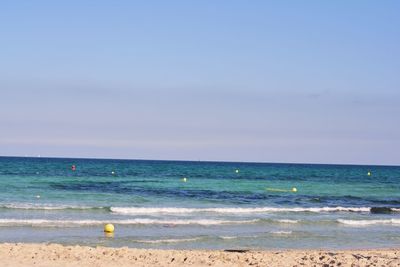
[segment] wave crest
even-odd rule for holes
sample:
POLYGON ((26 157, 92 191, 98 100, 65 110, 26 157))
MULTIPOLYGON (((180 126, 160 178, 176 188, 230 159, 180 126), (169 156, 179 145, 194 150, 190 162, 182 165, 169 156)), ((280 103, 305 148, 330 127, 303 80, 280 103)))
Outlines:
POLYGON ((256 223, 259 219, 249 220, 208 220, 204 219, 196 220, 167 220, 145 219, 139 219, 119 220, 113 220, 109 221, 99 220, 58 220, 36 219, 0 219, 0 226, 21 226, 56 227, 81 226, 100 225, 108 223, 119 225, 147 225, 151 224, 160 225, 202 225, 206 226, 211 225, 236 224, 243 224, 256 223))
POLYGON ((299 222, 299 220, 297 220, 285 219, 281 219, 277 221, 280 223, 293 224, 295 224, 299 222))
POLYGON ((381 224, 385 224, 400 225, 400 219, 390 219, 372 220, 354 220, 338 219, 337 221, 342 224, 354 226, 367 226, 381 224))
POLYGON ((177 214, 200 213, 229 213, 233 214, 242 213, 265 213, 272 212, 270 213, 285 212, 312 212, 316 213, 323 212, 370 212, 371 208, 369 207, 315 207, 305 208, 301 207, 287 208, 270 207, 248 208, 189 208, 167 207, 162 207, 158 208, 154 207, 110 207, 111 212, 119 214, 131 215, 148 214, 177 214))
POLYGON ((191 242, 200 240, 202 238, 188 238, 184 239, 169 239, 151 240, 135 240, 136 242, 143 243, 155 244, 170 243, 188 242, 191 242))

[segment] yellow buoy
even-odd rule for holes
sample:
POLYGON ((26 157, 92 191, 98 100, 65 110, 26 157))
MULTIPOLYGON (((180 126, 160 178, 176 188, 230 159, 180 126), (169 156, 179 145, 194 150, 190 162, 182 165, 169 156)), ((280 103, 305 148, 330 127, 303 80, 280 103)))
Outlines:
POLYGON ((182 180, 183 182, 187 182, 187 178, 185 176, 182 180))
POLYGON ((114 228, 113 224, 106 224, 104 227, 104 232, 108 233, 112 233, 114 232, 114 228))
POLYGON ((236 169, 235 172, 238 173, 239 173, 239 169, 236 169))
POLYGON ((297 188, 293 187, 292 190, 292 192, 297 192, 297 188))
POLYGON ((369 170, 367 174, 369 176, 371 176, 371 172, 369 170))

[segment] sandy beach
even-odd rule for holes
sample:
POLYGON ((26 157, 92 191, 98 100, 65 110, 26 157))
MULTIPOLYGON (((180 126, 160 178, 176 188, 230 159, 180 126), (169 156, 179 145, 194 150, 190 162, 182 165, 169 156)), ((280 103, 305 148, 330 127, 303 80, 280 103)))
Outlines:
POLYGON ((91 247, 83 246, 65 246, 57 244, 45 244, 5 243, 0 245, 1 266, 11 266, 15 267, 24 266, 104 266, 188 266, 309 266, 400 266, 400 249, 358 250, 346 250, 342 251, 330 250, 282 250, 237 252, 204 250, 158 250, 123 248, 91 247))

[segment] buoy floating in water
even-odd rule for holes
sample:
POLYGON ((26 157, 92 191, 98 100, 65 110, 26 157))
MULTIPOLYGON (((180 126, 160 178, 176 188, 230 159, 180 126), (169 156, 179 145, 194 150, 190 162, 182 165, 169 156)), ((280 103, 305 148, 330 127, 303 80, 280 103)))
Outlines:
POLYGON ((104 232, 107 233, 112 233, 114 232, 114 228, 113 224, 106 224, 104 227, 104 232))
POLYGON ((183 182, 187 182, 187 178, 185 177, 183 178, 182 179, 183 182))
POLYGON ((297 188, 295 187, 293 187, 292 190, 292 192, 297 192, 297 188))
POLYGON ((113 175, 115 175, 115 172, 113 171, 110 173, 113 175))
POLYGON ((42 197, 40 195, 36 195, 36 198, 40 199, 38 198, 42 197))
POLYGON ((236 169, 235 172, 238 173, 239 173, 239 169, 236 169))
POLYGON ((72 171, 75 171, 76 170, 76 166, 74 165, 72 165, 71 168, 72 171))
POLYGON ((369 170, 367 174, 369 176, 371 176, 371 172, 369 170))

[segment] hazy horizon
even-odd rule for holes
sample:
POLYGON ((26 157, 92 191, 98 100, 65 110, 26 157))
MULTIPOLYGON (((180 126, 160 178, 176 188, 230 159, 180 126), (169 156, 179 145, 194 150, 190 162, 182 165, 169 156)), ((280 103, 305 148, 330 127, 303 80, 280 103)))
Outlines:
POLYGON ((235 161, 213 160, 203 160, 199 159, 195 160, 185 159, 170 159, 132 158, 122 158, 100 157, 77 157, 47 156, 43 156, 39 155, 35 156, 31 155, 18 156, 6 155, 6 156, 0 154, 0 158, 23 158, 36 159, 34 158, 43 159, 55 159, 88 160, 112 160, 119 161, 148 161, 171 162, 185 162, 222 163, 229 163, 236 164, 234 163, 243 164, 284 164, 302 165, 321 165, 344 166, 368 166, 391 167, 399 167, 400 165, 392 164, 371 164, 349 163, 324 163, 310 162, 306 163, 302 162, 276 162, 254 161, 235 161))
POLYGON ((268 2, 212 1, 190 2, 181 1, 134 3, 129 1, 85 3, 79 1, 57 2, 47 1, 25 2, 4 1, 0 5, 0 29, 2 33, 0 48, 0 155, 12 156, 138 159, 300 163, 400 165, 400 129, 398 115, 400 111, 400 1, 350 1, 319 2, 272 1, 268 2))

